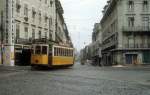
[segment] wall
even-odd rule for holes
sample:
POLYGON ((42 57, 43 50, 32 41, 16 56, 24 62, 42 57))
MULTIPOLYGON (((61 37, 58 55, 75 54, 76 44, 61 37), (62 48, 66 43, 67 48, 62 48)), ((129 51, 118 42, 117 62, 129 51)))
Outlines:
MULTIPOLYGON (((45 0, 21 0, 20 3, 21 7, 20 9, 20 13, 17 13, 16 10, 16 6, 14 6, 15 22, 15 24, 18 23, 20 24, 20 38, 25 39, 26 39, 25 34, 25 32, 24 27, 28 27, 29 31, 27 39, 28 38, 32 38, 32 29, 35 29, 35 38, 38 39, 39 37, 39 31, 41 31, 41 36, 43 37, 45 36, 45 32, 47 32, 47 36, 49 39, 49 33, 53 34, 52 35, 53 40, 55 40, 55 34, 54 36, 55 28, 55 21, 56 17, 55 12, 55 1, 53 0, 53 3, 51 7, 50 0, 48 0, 47 4, 45 4, 45 0), (28 6, 28 15, 29 21, 28 19, 27 24, 25 24, 25 20, 24 19, 25 15, 24 14, 24 9, 26 3, 28 6), (35 8, 36 16, 35 14, 35 18, 33 21, 32 14, 32 8, 35 8), (47 21, 47 25, 45 25, 45 16, 49 17, 48 18, 47 21), (41 19, 43 20, 39 21, 39 13, 41 13, 41 19), (52 25, 50 25, 50 19, 52 19, 52 25)), ((18 1, 16 0, 15 0, 14 4, 15 3, 18 1)))

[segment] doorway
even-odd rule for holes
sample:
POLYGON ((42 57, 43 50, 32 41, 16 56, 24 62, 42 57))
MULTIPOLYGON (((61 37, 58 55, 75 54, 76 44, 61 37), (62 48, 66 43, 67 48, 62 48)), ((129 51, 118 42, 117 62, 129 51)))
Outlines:
POLYGON ((15 55, 15 65, 22 66, 26 66, 30 65, 31 55, 31 50, 29 49, 19 49, 21 50, 16 50, 15 55))
POLYGON ((137 57, 139 56, 136 54, 126 54, 126 64, 138 64, 137 57))

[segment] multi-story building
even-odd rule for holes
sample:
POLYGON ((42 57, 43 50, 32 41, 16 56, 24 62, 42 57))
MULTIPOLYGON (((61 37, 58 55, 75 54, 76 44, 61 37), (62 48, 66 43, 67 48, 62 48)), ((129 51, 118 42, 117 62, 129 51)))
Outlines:
POLYGON ((100 65, 101 63, 101 56, 102 58, 101 54, 101 50, 102 46, 101 48, 102 44, 102 34, 101 27, 100 23, 95 23, 92 35, 92 45, 91 43, 92 55, 91 56, 94 64, 96 65, 100 65))
MULTIPOLYGON (((65 39, 70 36, 69 35, 65 38, 66 35, 64 35, 65 33, 67 34, 68 32, 66 24, 65 25, 63 15, 63 10, 62 8, 59 0, 1 0, 0 3, 0 15, 1 19, 0 21, 3 28, 3 31, 1 31, 1 47, 3 48, 3 52, 0 55, 3 56, 4 65, 8 65, 13 66, 15 62, 15 61, 20 60, 20 56, 19 58, 18 54, 22 55, 23 49, 25 49, 29 50, 32 43, 41 39, 44 39, 49 40, 53 42, 57 42, 56 39, 56 32, 60 32, 58 33, 60 37, 64 37, 61 39, 65 39)), ((27 52, 26 52, 27 54, 29 53, 27 52)), ((71 44, 71 39, 70 42, 71 44)))
POLYGON ((56 0, 56 30, 55 34, 56 38, 56 42, 60 44, 60 45, 71 46, 69 45, 73 46, 71 40, 70 36, 69 35, 68 29, 64 19, 64 15, 63 17, 64 12, 63 8, 59 0, 56 0))
POLYGON ((103 41, 102 39, 103 45, 102 51, 103 53, 103 60, 104 64, 110 65, 113 64, 146 64, 150 63, 150 1, 148 0, 109 0, 107 5, 104 8, 102 21, 101 19, 102 32, 104 33, 102 33, 103 41))
POLYGON ((92 44, 88 44, 90 45, 85 46, 85 48, 83 48, 80 52, 80 58, 81 64, 83 64, 87 63, 88 60, 92 60, 92 52, 93 48, 92 50, 92 44))
POLYGON ((92 43, 88 44, 90 45, 85 46, 85 48, 80 51, 80 56, 81 62, 82 64, 86 62, 86 60, 90 60, 91 62, 91 64, 96 65, 101 65, 101 61, 102 55, 101 56, 102 42, 102 34, 101 27, 100 23, 96 23, 95 22, 93 31, 92 36, 92 43))

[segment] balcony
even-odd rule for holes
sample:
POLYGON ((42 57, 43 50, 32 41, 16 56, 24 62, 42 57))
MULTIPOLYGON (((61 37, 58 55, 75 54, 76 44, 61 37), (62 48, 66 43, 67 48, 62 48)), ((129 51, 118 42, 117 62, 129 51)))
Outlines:
POLYGON ((150 48, 150 44, 125 44, 125 48, 136 49, 143 49, 150 48))
POLYGON ((17 38, 15 42, 17 44, 27 44, 32 42, 29 40, 29 39, 17 38))
POLYGON ((150 26, 137 26, 131 27, 127 26, 123 26, 122 29, 123 32, 126 33, 150 33, 150 26))
POLYGON ((106 43, 103 43, 102 48, 102 50, 115 46, 118 44, 117 40, 115 41, 116 40, 112 40, 106 43))
POLYGON ((116 36, 117 38, 118 33, 116 32, 108 32, 110 33, 106 32, 108 33, 103 33, 102 36, 103 39, 101 40, 104 41, 111 38, 112 37, 116 36), (105 35, 104 36, 104 34, 105 34, 105 35))

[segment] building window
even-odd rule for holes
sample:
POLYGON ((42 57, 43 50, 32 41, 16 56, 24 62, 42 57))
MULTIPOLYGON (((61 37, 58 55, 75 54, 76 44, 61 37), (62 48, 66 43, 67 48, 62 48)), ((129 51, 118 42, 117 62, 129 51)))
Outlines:
POLYGON ((16 3, 16 9, 17 13, 21 13, 20 12, 21 7, 20 0, 17 0, 16 3))
POLYGON ((129 36, 128 39, 128 47, 130 48, 134 48, 134 40, 133 36, 129 36))
POLYGON ((41 31, 39 31, 39 39, 43 38, 41 37, 42 35, 41 36, 41 31))
POLYGON ((24 28, 25 32, 25 39, 28 39, 28 27, 26 27, 24 28))
POLYGON ((128 26, 130 27, 134 27, 135 20, 134 17, 128 17, 128 26))
POLYGON ((28 16, 28 5, 26 3, 24 6, 24 15, 27 16, 28 16))
POLYGON ((50 1, 50 5, 52 8, 53 4, 53 1, 51 0, 50 1))
POLYGON ((45 0, 45 4, 47 4, 47 0, 45 0))
POLYGON ((34 7, 33 9, 32 7, 32 15, 33 21, 35 18, 36 12, 34 7))
POLYGON ((142 17, 142 21, 143 23, 142 24, 144 29, 148 29, 149 28, 149 24, 150 18, 148 17, 142 17))
POLYGON ((35 39, 35 29, 32 29, 32 38, 35 39))
POLYGON ((45 37, 47 40, 47 31, 45 29, 45 37))
POLYGON ((45 25, 47 25, 48 17, 46 13, 45 18, 45 25))
POLYGON ((41 15, 41 11, 39 11, 39 24, 40 24, 42 19, 41 15))
POLYGON ((49 20, 49 27, 51 27, 53 22, 51 17, 49 20))
POLYGON ((52 35, 53 31, 51 29, 49 32, 49 39, 52 39, 52 35))
POLYGON ((20 25, 18 24, 16 24, 16 39, 19 39, 20 35, 20 25))
POLYGON ((149 8, 148 4, 148 1, 143 1, 143 11, 148 11, 148 6, 149 8))
POLYGON ((132 1, 128 1, 128 5, 129 11, 133 11, 134 9, 134 2, 132 1))

